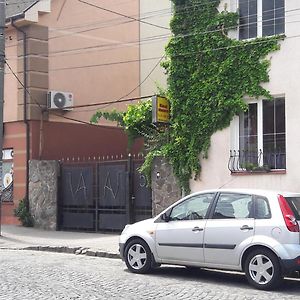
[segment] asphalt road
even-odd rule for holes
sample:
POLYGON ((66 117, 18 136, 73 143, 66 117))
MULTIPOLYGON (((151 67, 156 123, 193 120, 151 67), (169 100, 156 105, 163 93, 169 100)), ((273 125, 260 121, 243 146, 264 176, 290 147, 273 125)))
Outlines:
POLYGON ((285 280, 284 286, 280 290, 273 292, 258 291, 249 286, 244 276, 237 274, 230 274, 205 270, 189 271, 182 267, 175 267, 167 266, 159 268, 149 275, 140 275, 129 273, 121 260, 85 256, 81 255, 40 252, 18 250, 0 250, 0 300, 7 300, 82 299, 86 300, 101 299, 209 299, 236 299, 240 300, 287 299, 300 300, 300 280, 285 280))

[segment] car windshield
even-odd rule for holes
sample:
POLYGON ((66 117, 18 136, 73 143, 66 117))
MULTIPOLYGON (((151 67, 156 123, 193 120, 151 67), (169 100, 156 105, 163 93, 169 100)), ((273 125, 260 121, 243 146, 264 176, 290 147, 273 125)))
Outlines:
POLYGON ((285 197, 285 198, 289 204, 297 220, 300 221, 300 197, 285 197))

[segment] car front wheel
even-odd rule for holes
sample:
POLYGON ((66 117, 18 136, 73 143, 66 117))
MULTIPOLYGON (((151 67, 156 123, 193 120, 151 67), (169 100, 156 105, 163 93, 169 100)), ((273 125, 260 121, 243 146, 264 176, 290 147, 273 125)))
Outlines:
POLYGON ((279 261, 276 255, 270 251, 266 249, 256 249, 249 254, 246 259, 245 264, 245 273, 248 280, 250 284, 259 289, 268 290, 273 289, 279 286, 282 281, 282 274, 280 266, 279 261))
POLYGON ((151 251, 149 247, 143 240, 139 239, 134 239, 127 244, 125 248, 125 256, 124 256, 127 267, 131 272, 140 274, 149 272, 151 268, 151 251))

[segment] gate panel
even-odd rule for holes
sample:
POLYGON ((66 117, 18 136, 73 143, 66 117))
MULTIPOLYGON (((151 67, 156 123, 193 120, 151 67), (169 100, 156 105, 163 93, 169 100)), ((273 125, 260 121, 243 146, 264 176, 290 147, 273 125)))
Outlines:
POLYGON ((95 217, 95 211, 86 212, 86 211, 75 210, 69 209, 65 209, 63 213, 63 220, 62 227, 63 229, 78 230, 89 230, 93 231, 94 229, 95 217))
POLYGON ((128 187, 127 189, 128 182, 127 163, 125 160, 124 162, 106 163, 98 165, 98 172, 99 176, 98 181, 99 192, 98 205, 98 221, 99 219, 98 228, 100 230, 114 230, 121 231, 127 223, 128 216, 127 214, 128 192, 128 187))
POLYGON ((64 189, 63 190, 64 205, 80 207, 81 206, 86 207, 93 204, 93 167, 69 166, 65 166, 62 171, 62 181, 64 189))
POLYGON ((137 161, 133 161, 133 210, 134 220, 135 222, 146 219, 152 217, 152 194, 151 190, 147 185, 146 177, 137 170, 142 166, 142 162, 137 161))
POLYGON ((96 218, 95 203, 93 195, 93 166, 82 166, 78 165, 68 166, 62 166, 61 181, 61 190, 62 200, 59 206, 60 229, 90 231, 95 230, 95 222, 96 218))

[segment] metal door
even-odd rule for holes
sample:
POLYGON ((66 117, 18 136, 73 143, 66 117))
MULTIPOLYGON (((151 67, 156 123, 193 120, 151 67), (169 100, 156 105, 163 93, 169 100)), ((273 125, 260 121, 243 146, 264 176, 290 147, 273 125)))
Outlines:
POLYGON ((93 183, 94 171, 92 166, 84 166, 75 165, 71 166, 64 166, 61 170, 61 201, 59 201, 58 210, 59 226, 61 229, 87 231, 93 231, 95 227, 96 216, 93 183))
POLYGON ((98 186, 99 190, 98 201, 98 230, 115 230, 119 231, 123 229, 125 225, 129 222, 128 195, 128 182, 127 162, 108 163, 98 164, 98 186))
POLYGON ((142 161, 133 161, 132 167, 133 171, 133 180, 132 187, 133 185, 132 198, 133 222, 135 222, 146 219, 152 217, 152 193, 151 189, 147 185, 146 177, 137 170, 142 166, 142 161))

